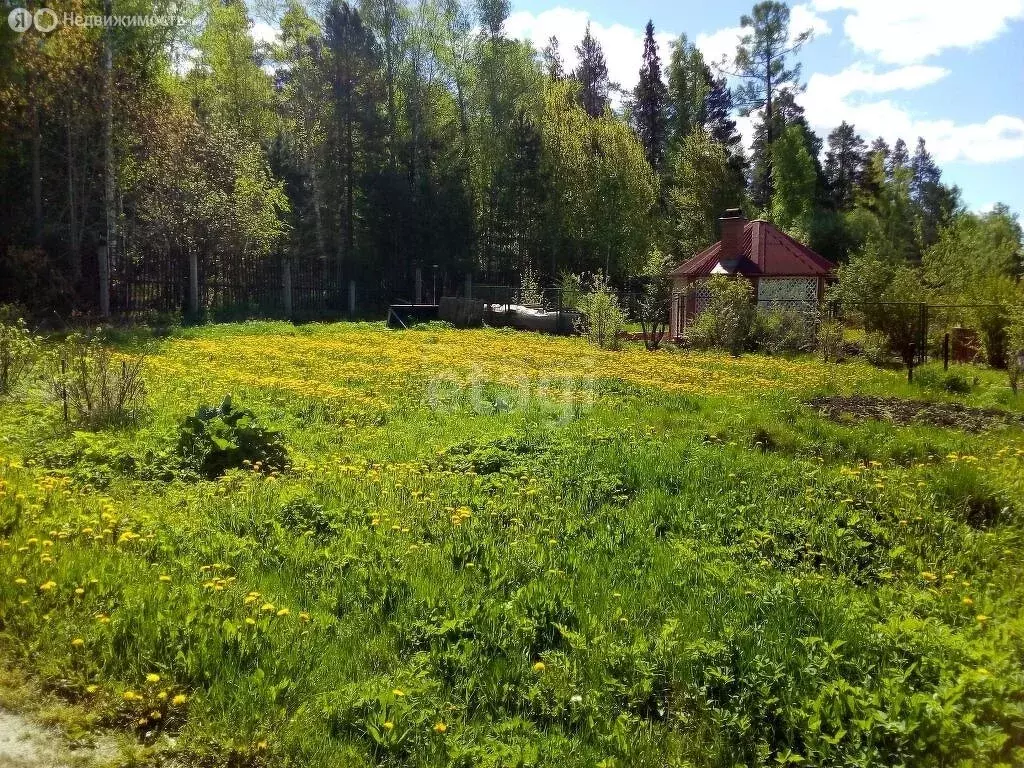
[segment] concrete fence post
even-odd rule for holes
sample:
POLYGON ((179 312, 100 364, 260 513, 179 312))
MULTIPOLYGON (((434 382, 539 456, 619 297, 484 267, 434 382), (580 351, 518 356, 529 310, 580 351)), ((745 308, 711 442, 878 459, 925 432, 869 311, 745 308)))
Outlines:
POLYGON ((189 312, 195 318, 199 313, 198 255, 194 251, 189 254, 189 312))
POLYGON ((283 260, 282 284, 283 298, 283 306, 285 318, 291 320, 293 316, 293 299, 292 284, 291 263, 289 259, 283 260))
POLYGON ((355 280, 350 280, 348 286, 348 314, 354 317, 356 312, 356 284, 355 280))
POLYGON ((423 283, 422 268, 417 267, 415 271, 415 304, 423 304, 423 283))
POLYGON ((467 274, 465 278, 465 299, 472 299, 472 274, 467 274))

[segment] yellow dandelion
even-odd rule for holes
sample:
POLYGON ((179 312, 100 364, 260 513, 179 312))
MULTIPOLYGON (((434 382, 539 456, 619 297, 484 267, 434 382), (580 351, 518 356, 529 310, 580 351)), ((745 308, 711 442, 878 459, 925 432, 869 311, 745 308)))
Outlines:
POLYGON ((171 700, 171 706, 182 706, 188 701, 188 697, 184 694, 176 694, 171 700))
POLYGON ((387 721, 383 723, 383 727, 386 731, 390 731, 393 730, 394 726, 393 722, 389 721, 387 721))
POLYGON ((444 734, 447 730, 447 725, 442 721, 440 721, 435 724, 434 729, 435 733, 444 734))
POLYGON ((147 684, 148 683, 154 684, 160 682, 161 678, 159 674, 153 673, 149 673, 146 677, 147 684))
POLYGON ((276 615, 279 617, 284 617, 290 615, 290 609, 286 607, 277 611, 276 615))
POLYGON ((541 661, 537 661, 532 668, 534 672, 539 673, 544 672, 546 668, 545 664, 541 661))

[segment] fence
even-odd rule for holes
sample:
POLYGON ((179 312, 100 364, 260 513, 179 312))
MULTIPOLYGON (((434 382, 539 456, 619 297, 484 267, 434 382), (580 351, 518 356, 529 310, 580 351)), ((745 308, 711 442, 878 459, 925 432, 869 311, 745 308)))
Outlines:
POLYGON ((215 259, 154 258, 150 254, 144 259, 128 260, 111 271, 111 313, 128 316, 181 313, 221 320, 256 318, 319 319, 382 315, 395 290, 391 286, 343 278, 332 265, 318 259, 285 260, 279 257, 257 261, 227 264, 215 259))

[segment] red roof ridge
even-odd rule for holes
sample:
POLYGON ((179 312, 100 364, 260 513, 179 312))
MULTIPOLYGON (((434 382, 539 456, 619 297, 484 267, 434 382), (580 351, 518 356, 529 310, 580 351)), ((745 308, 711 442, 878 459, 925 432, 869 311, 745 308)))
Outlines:
MULTIPOLYGON (((772 249, 768 239, 770 233, 777 245, 814 271, 827 275, 833 272, 837 266, 767 220, 759 218, 745 222, 740 243, 741 252, 728 257, 747 256, 764 274, 772 274, 766 263, 772 249)), ((673 269, 668 275, 675 277, 685 277, 709 273, 719 260, 721 252, 721 241, 719 240, 673 269)))

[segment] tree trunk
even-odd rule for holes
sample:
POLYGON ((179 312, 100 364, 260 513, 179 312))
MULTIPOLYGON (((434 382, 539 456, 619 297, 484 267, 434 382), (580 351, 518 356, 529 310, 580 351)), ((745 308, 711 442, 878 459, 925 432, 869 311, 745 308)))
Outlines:
POLYGON ((67 179, 68 211, 68 238, 71 274, 76 285, 81 278, 82 271, 81 244, 78 232, 79 228, 77 212, 77 200, 75 192, 75 159, 71 120, 71 114, 69 110, 66 125, 67 179))
MULTIPOLYGON (((103 69, 104 79, 104 202, 106 233, 106 247, 100 250, 99 267, 99 292, 100 314, 104 317, 110 316, 110 269, 115 255, 116 243, 116 220, 115 175, 113 148, 113 72, 112 27, 107 27, 104 31, 103 69)), ((104 0, 103 10, 105 17, 112 14, 112 0, 104 0)))
POLYGON ((34 239, 37 246, 42 246, 43 228, 43 222, 41 150, 42 144, 39 109, 38 105, 33 105, 33 114, 32 157, 32 180, 31 184, 33 205, 34 227, 34 239))

